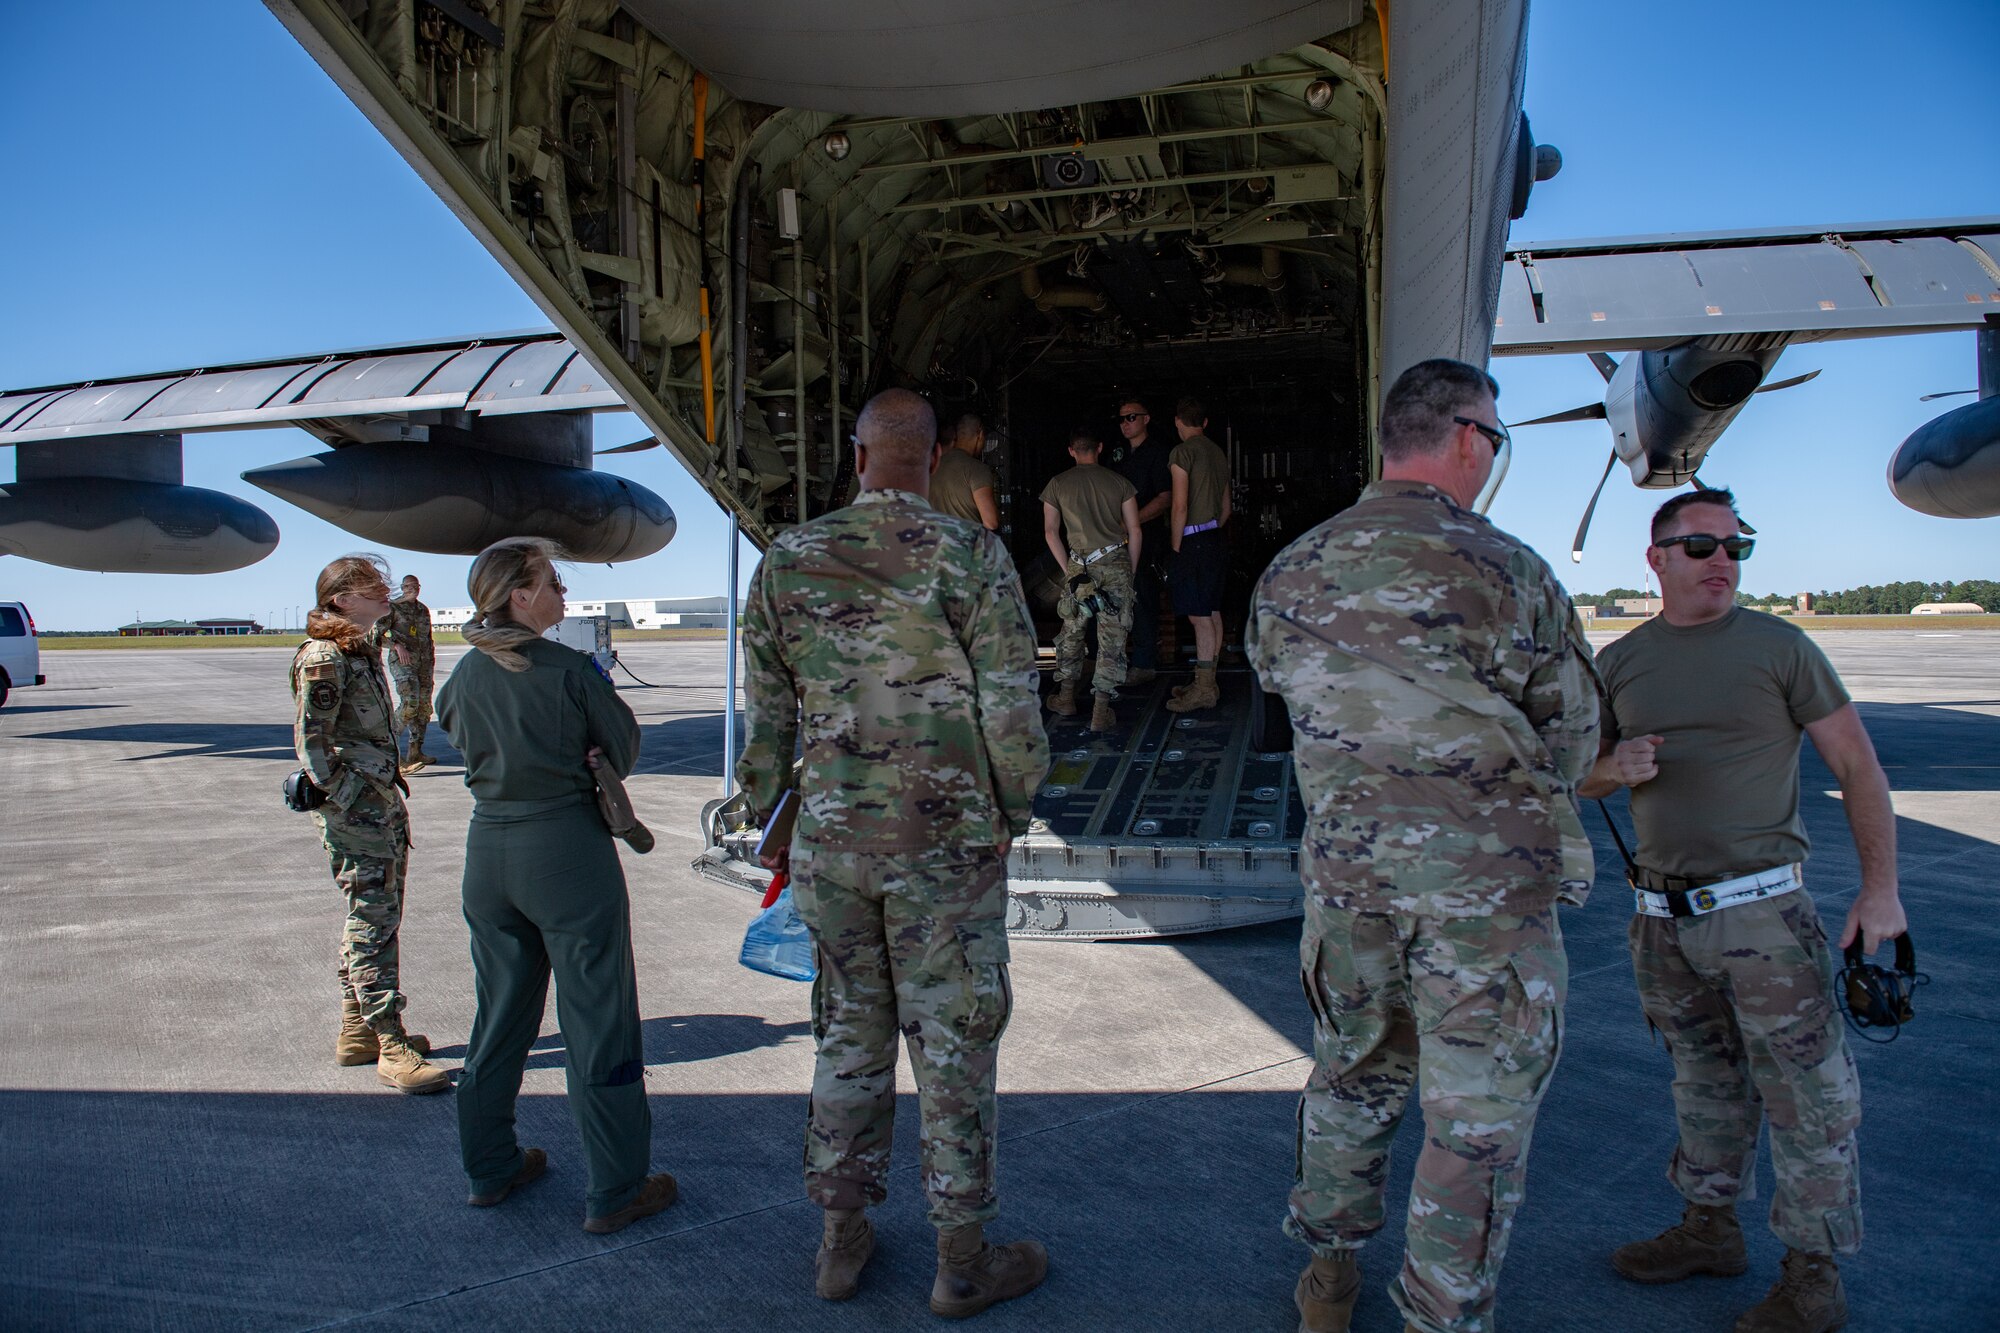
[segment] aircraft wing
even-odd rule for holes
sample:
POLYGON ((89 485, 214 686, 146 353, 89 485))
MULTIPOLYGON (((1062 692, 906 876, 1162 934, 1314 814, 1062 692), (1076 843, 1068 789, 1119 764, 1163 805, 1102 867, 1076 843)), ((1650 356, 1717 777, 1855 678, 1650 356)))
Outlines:
POLYGON ((333 450, 246 471, 244 479, 374 543, 439 553, 473 554, 500 537, 527 534, 550 538, 579 560, 627 561, 655 552, 671 540, 676 522, 666 501, 632 481, 593 470, 590 411, 623 408, 623 400, 575 346, 554 330, 439 343, 407 344, 0 392, 0 446, 13 446, 15 481, 0 486, 0 553, 88 570, 200 573, 243 567, 272 551, 279 529, 264 512, 229 494, 183 484, 182 443, 184 434, 291 424, 309 431, 333 450))
POLYGON ((623 401, 575 347, 554 330, 438 343, 393 346, 162 373, 0 393, 0 446, 73 439, 81 442, 110 435, 177 433, 240 429, 318 420, 445 410, 485 416, 623 408, 623 401))
POLYGON ((1511 246, 1505 258, 1492 350, 1499 355, 1660 349, 1700 338, 1779 334, 1786 343, 1977 328, 2000 307, 2000 216, 1846 227, 1683 234, 1511 246))

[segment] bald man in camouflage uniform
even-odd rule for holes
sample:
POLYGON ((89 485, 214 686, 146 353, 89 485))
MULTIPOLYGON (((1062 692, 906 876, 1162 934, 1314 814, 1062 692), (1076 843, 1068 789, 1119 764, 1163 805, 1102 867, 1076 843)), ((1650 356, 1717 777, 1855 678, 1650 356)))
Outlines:
POLYGON ((802 803, 791 846, 765 862, 791 871, 796 902, 816 944, 819 972, 812 997, 817 1053, 806 1140, 806 1190, 827 1213, 816 1268, 816 1293, 829 1300, 853 1296, 874 1241, 864 1208, 885 1200, 894 1114, 898 1033, 906 1037, 920 1097, 922 1171, 939 1248, 931 1310, 960 1317, 1033 1289, 1047 1272, 1040 1243, 987 1244, 982 1227, 995 1216, 996 1055, 1012 1006, 1007 970, 1005 854, 1027 827, 1034 794, 1048 766, 1048 745, 1039 715, 1033 629, 1012 560, 991 532, 928 507, 926 489, 938 456, 931 407, 912 392, 891 389, 870 401, 857 423, 858 501, 779 535, 755 574, 743 621, 748 732, 737 775, 755 812, 768 817, 788 785, 803 712, 802 803))
POLYGON ((1298 1163, 1285 1230, 1313 1251, 1294 1295, 1308 1333, 1346 1333, 1360 1288, 1356 1250, 1383 1225, 1389 1150, 1412 1090, 1420 1084, 1426 1135, 1411 1187, 1404 1263, 1389 1295, 1418 1333, 1492 1333, 1495 1291, 1514 1212, 1524 1197, 1526 1159, 1537 1109, 1558 1060, 1567 972, 1555 902, 1580 902, 1594 871, 1573 793, 1597 756, 1598 705, 1591 656, 1567 596, 1544 560, 1469 508, 1491 473, 1499 436, 1491 378, 1465 363, 1431 360, 1410 369, 1391 387, 1381 421, 1383 476, 1350 508, 1281 552, 1259 584, 1249 627, 1250 658, 1265 686, 1287 701, 1308 821, 1301 849, 1306 902, 1300 969, 1315 1021, 1315 1066, 1301 1098, 1298 1163))

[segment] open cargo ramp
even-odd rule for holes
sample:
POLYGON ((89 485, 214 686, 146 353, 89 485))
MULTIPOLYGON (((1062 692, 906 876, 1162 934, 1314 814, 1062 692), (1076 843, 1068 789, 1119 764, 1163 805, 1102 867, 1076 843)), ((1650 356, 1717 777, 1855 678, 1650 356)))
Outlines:
MULTIPOLYGON (((1086 730, 1087 716, 1047 718, 1053 764, 1036 798, 1030 832, 1015 843, 1008 860, 1008 931, 1012 937, 1093 940, 1187 934, 1282 919, 1302 913, 1297 849, 1305 818, 1290 754, 1252 749, 1251 709, 1260 706, 1249 672, 1224 671, 1220 705, 1204 712, 1176 716, 1165 708, 1173 672, 1145 691, 1120 694, 1120 729, 1099 735, 1086 730)), ((754 862, 758 829, 727 830, 735 801, 715 803, 703 816, 710 845, 693 867, 710 879, 762 892, 770 875, 754 862)))

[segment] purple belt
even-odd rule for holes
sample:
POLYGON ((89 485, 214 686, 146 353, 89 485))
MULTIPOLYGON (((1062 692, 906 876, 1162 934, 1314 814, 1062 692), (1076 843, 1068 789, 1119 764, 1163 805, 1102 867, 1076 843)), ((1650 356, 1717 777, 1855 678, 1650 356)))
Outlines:
POLYGON ((1183 536, 1192 535, 1220 528, 1219 518, 1199 525, 1183 526, 1183 536))

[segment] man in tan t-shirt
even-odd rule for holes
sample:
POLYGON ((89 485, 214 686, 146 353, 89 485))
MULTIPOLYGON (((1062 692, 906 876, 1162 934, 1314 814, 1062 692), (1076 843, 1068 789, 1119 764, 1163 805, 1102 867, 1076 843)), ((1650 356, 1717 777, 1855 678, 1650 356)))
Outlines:
POLYGON ((930 501, 932 507, 950 516, 981 524, 989 531, 998 531, 1000 522, 995 495, 996 478, 993 469, 980 459, 985 443, 985 425, 978 415, 967 412, 958 418, 952 438, 945 442, 939 463, 931 478, 930 501))
POLYGON ((1195 640, 1195 680, 1175 692, 1166 705, 1171 712, 1188 712, 1213 707, 1219 702, 1216 667, 1223 636, 1221 608, 1226 558, 1221 529, 1231 515, 1227 456, 1205 433, 1208 415, 1199 400, 1184 396, 1176 406, 1175 425, 1181 441, 1169 454, 1172 488, 1168 532, 1174 554, 1167 574, 1175 613, 1189 617, 1195 640))
POLYGON ((1077 684, 1081 677, 1088 620, 1094 612, 1098 629, 1098 659, 1092 684, 1094 700, 1090 731, 1109 731, 1117 725, 1112 698, 1125 679, 1127 643, 1133 615, 1133 581, 1143 549, 1135 487, 1121 475, 1100 465, 1101 440, 1086 428, 1073 431, 1068 449, 1075 466, 1052 479, 1042 492, 1045 542, 1065 574, 1065 592, 1058 607, 1062 622, 1056 643, 1056 693, 1048 700, 1051 711, 1065 717, 1078 712, 1077 684))
POLYGON ((1608 702, 1600 759, 1578 792, 1594 798, 1628 786, 1637 839, 1630 947, 1643 1008, 1672 1054, 1679 1139, 1666 1174, 1686 1200, 1683 1221, 1655 1238, 1622 1246, 1611 1255, 1615 1269, 1637 1283, 1665 1283, 1700 1274, 1736 1275, 1749 1265, 1734 1206, 1752 1185, 1760 1119, 1770 1123, 1775 1183, 1770 1228, 1787 1246, 1781 1280, 1735 1323, 1737 1333, 1820 1333, 1843 1326, 1849 1314, 1835 1256, 1855 1254, 1862 1240, 1855 1130, 1860 1120, 1859 1084, 1833 993, 1835 962, 1802 875, 1809 842, 1798 811, 1800 737, 1808 735, 1839 783, 1861 870, 1861 885, 1837 941, 1869 951, 1906 931, 1897 885, 1894 818, 1887 781, 1858 714, 1824 654, 1794 624, 1735 605, 1741 562, 1752 550, 1728 491, 1709 489, 1678 495, 1658 510, 1646 555, 1662 589, 1664 612, 1605 649, 1597 659, 1608 702))

